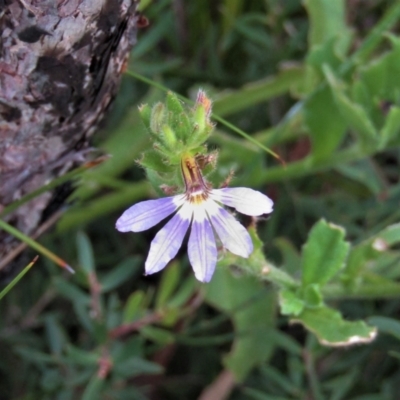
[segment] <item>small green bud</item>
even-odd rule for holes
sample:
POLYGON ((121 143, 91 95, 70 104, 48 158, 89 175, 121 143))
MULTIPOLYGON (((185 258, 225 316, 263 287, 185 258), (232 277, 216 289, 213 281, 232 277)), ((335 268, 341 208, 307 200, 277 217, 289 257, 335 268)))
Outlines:
POLYGON ((174 131, 167 125, 163 125, 162 127, 163 141, 167 147, 171 150, 175 150, 173 149, 175 148, 177 143, 177 139, 174 131))

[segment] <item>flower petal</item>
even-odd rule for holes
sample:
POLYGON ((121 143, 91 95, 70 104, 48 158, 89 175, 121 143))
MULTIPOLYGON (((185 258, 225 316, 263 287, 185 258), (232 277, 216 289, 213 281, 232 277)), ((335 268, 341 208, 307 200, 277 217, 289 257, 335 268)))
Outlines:
POLYGON ((181 245, 191 221, 193 211, 193 207, 190 203, 185 203, 175 216, 160 230, 152 241, 145 265, 146 274, 151 274, 159 271, 164 268, 169 261, 176 255, 181 245))
POLYGON ((122 232, 126 232, 130 231, 137 232, 143 231, 152 227, 174 212, 184 201, 184 196, 180 195, 177 196, 145 201, 138 203, 127 209, 116 222, 116 229, 122 232))
POLYGON ((250 236, 246 229, 237 221, 236 221, 234 217, 212 200, 209 200, 206 205, 206 210, 210 217, 212 225, 219 237, 223 245, 231 252, 247 259, 253 250, 253 244, 250 236))
POLYGON ((188 244, 188 251, 189 259, 197 279, 202 282, 209 282, 211 279, 214 272, 217 260, 217 252, 215 240, 211 224, 208 219, 203 204, 194 207, 193 221, 192 223, 191 232, 188 244))
POLYGON ((271 199, 260 192, 255 190, 243 187, 236 188, 231 188, 215 189, 211 191, 210 197, 215 200, 235 209, 240 213, 251 216, 259 216, 263 214, 271 213, 273 209, 273 202, 271 199))

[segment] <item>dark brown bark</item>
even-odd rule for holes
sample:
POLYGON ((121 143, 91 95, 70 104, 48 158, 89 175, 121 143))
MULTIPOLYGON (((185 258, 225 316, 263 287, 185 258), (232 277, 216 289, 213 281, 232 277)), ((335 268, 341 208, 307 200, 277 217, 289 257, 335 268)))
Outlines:
MULTIPOLYGON (((127 57, 135 41, 137 24, 136 0, 0 0, 0 209, 15 200, 36 189, 68 169, 74 164, 83 160, 82 151, 87 145, 87 140, 94 131, 115 96, 127 57)), ((30 234, 36 229, 52 194, 48 193, 21 207, 7 219, 23 232, 30 234)), ((0 260, 13 246, 4 233, 0 233, 0 260)))

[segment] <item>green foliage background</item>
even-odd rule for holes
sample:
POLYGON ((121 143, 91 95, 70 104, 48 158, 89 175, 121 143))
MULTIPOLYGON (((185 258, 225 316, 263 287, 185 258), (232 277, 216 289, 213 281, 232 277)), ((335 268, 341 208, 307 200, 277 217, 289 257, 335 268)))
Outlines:
POLYGON ((0 301, 0 398, 21 400, 52 399, 228 399, 281 400, 304 399, 325 400, 396 400, 400 392, 400 250, 400 183, 399 176, 400 154, 400 1, 381 0, 289 0, 147 1, 140 6, 151 23, 139 35, 115 106, 104 129, 95 136, 95 145, 113 156, 107 162, 88 171, 73 173, 77 188, 69 207, 53 232, 39 239, 43 246, 72 265, 78 271, 72 277, 43 256, 0 301), (155 228, 141 234, 121 234, 114 229, 116 219, 131 203, 157 195, 135 162, 150 143, 138 113, 137 105, 164 100, 165 94, 157 84, 192 99, 200 86, 214 101, 214 113, 249 134, 261 147, 219 122, 208 147, 219 150, 219 166, 211 178, 217 186, 234 170, 232 185, 252 187, 269 195, 276 202, 273 214, 250 231, 256 246, 249 261, 228 255, 221 260, 211 284, 203 285, 194 280, 184 248, 164 272, 144 278, 143 265, 155 228), (269 147, 285 160, 285 166, 269 155, 261 146, 269 147), (139 76, 150 78, 151 85, 139 76))

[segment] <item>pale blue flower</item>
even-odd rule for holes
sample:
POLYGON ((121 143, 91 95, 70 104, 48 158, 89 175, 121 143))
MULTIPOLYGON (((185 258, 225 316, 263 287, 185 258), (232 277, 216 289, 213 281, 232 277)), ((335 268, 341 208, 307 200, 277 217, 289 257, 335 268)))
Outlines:
POLYGON ((189 228, 188 255, 196 277, 200 282, 209 282, 214 272, 217 260, 217 253, 216 236, 225 248, 236 255, 246 258, 253 252, 253 246, 251 237, 245 228, 227 211, 221 206, 222 204, 235 209, 239 212, 251 216, 258 216, 272 212, 273 204, 272 200, 260 192, 247 188, 234 188, 210 189, 203 181, 200 172, 189 168, 189 170, 182 170, 186 185, 186 193, 170 197, 153 200, 143 201, 127 209, 117 221, 116 228, 122 232, 139 232, 149 229, 170 215, 175 214, 157 234, 152 242, 145 265, 146 274, 151 274, 162 270, 177 253, 189 228))

